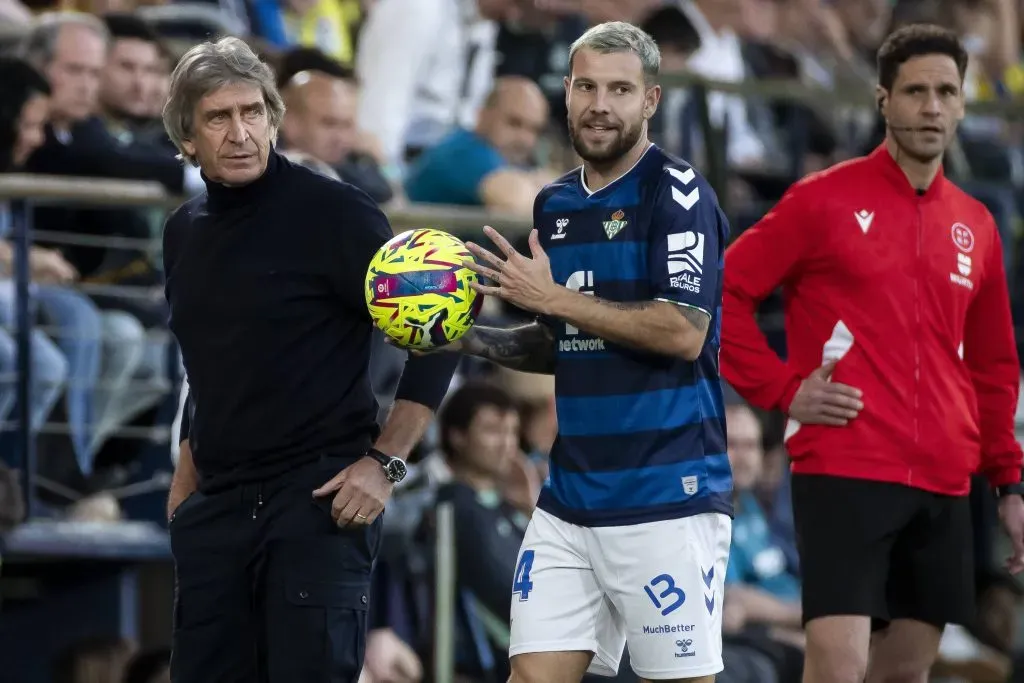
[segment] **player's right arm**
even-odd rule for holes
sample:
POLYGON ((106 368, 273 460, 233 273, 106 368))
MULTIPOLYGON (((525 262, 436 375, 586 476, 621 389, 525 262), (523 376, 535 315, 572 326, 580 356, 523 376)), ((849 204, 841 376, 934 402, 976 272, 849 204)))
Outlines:
POLYGON ((510 369, 526 372, 545 374, 553 374, 555 366, 555 348, 553 334, 548 326, 540 322, 534 322, 510 328, 498 328, 475 325, 451 350, 458 350, 465 354, 486 359, 510 369))

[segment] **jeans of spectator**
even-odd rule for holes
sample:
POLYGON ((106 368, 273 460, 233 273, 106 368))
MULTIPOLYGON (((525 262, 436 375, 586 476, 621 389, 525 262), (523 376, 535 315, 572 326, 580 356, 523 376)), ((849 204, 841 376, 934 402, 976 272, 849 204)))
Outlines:
POLYGON ((94 394, 100 371, 102 344, 102 315, 91 299, 80 293, 64 287, 39 286, 33 295, 42 319, 55 329, 53 333, 54 340, 68 361, 68 382, 65 394, 66 410, 71 443, 81 472, 84 476, 91 475, 94 451, 91 446, 94 423, 94 394))
MULTIPOLYGON (((69 360, 44 332, 33 329, 30 335, 30 428, 36 432, 46 420, 65 386, 70 372, 69 360)), ((11 418, 16 401, 17 383, 16 300, 17 296, 15 282, 3 279, 0 283, 0 324, 5 330, 4 338, 0 340, 4 357, 5 379, 0 390, 6 397, 0 400, 0 417, 5 421, 11 418), (9 405, 6 396, 9 392, 10 398, 9 405)), ((30 295, 32 299, 29 304, 35 308, 35 297, 39 289, 33 285, 30 295)))
POLYGON ((136 317, 124 311, 108 310, 102 313, 104 342, 100 384, 95 393, 95 405, 96 427, 92 436, 92 450, 97 452, 117 429, 157 404, 170 387, 167 370, 167 342, 163 339, 153 340, 136 317))
MULTIPOLYGON (((68 365, 63 354, 44 333, 34 329, 30 336, 30 355, 31 359, 30 376, 30 423, 32 431, 37 431, 44 423, 59 398, 68 376, 68 365)), ((0 421, 6 422, 10 419, 18 419, 14 412, 17 403, 18 355, 16 338, 5 329, 0 331, 0 421)), ((14 429, 6 429, 0 442, 5 444, 0 450, 5 451, 11 450, 8 441, 15 433, 14 429)))

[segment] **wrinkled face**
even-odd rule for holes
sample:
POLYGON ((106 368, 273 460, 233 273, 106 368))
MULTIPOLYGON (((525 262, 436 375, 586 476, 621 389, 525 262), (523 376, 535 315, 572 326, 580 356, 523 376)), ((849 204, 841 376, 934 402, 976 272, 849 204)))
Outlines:
POLYGON ((199 100, 193 114, 193 136, 182 144, 186 154, 197 159, 201 169, 209 179, 231 186, 245 185, 259 178, 266 168, 272 142, 276 134, 269 122, 267 108, 261 88, 251 83, 237 83, 224 86, 209 93, 199 100))
POLYGON ((52 91, 51 114, 54 119, 66 122, 78 121, 93 115, 97 109, 101 75, 106 61, 106 46, 103 38, 87 27, 74 25, 62 27, 56 39, 53 58, 44 70, 52 91))
POLYGON ((45 127, 49 110, 49 98, 39 93, 30 97, 25 103, 16 124, 17 128, 12 158, 15 167, 20 167, 24 165, 35 150, 42 145, 45 139, 45 127))
POLYGON ((569 132, 573 146, 578 155, 587 162, 602 164, 614 163, 636 145, 645 130, 646 121, 655 113, 660 96, 660 86, 647 86, 639 56, 630 52, 600 53, 584 47, 574 55, 570 77, 565 80, 569 132))
POLYGON ((117 39, 111 47, 102 76, 100 96, 100 101, 109 112, 139 118, 148 117, 151 112, 152 91, 157 88, 157 82, 160 77, 160 57, 157 46, 153 43, 137 39, 117 39))
POLYGON ((945 55, 924 55, 909 59, 899 68, 890 93, 879 87, 878 95, 883 99, 882 112, 889 124, 889 135, 895 142, 901 152, 925 164, 941 157, 956 134, 957 127, 965 113, 965 101, 961 78, 955 60, 945 55))

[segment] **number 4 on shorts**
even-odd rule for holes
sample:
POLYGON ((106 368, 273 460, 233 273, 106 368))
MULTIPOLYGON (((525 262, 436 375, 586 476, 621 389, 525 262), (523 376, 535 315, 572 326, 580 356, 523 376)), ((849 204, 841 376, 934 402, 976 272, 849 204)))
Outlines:
POLYGON ((513 588, 513 594, 519 596, 520 601, 526 601, 533 588, 533 584, 530 577, 534 560, 535 550, 524 550, 518 562, 514 576, 513 588))

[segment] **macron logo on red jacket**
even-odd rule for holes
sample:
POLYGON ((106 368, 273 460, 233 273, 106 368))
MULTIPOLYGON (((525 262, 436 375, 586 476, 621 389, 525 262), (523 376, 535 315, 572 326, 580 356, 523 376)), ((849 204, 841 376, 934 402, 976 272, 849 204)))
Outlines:
POLYGON ((770 213, 727 248, 723 296, 721 365, 724 378, 754 406, 786 410, 802 379, 826 360, 839 359, 832 379, 862 389, 865 408, 847 427, 789 424, 786 443, 795 471, 900 483, 943 494, 966 495, 971 473, 983 472, 994 485, 1020 482, 1022 456, 1013 430, 1020 371, 1013 333, 1002 249, 994 221, 986 208, 939 174, 926 192, 919 196, 883 144, 869 156, 844 163, 795 183, 770 213), (758 302, 782 286, 789 360, 784 363, 769 348, 754 319, 758 302))

